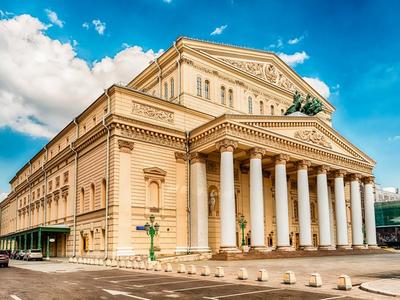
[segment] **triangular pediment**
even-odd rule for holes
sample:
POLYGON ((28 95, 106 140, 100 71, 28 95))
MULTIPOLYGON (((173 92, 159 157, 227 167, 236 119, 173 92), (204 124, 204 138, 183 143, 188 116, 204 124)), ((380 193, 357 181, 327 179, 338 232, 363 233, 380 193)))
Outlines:
POLYGON ((143 172, 147 175, 166 176, 167 172, 161 169, 162 168, 154 167, 149 167, 151 168, 147 168, 143 169, 143 172))
POLYGON ((229 119, 246 125, 259 128, 261 130, 265 130, 281 136, 287 137, 289 140, 310 145, 323 150, 330 151, 337 154, 362 161, 372 165, 376 163, 367 155, 343 137, 335 130, 317 118, 305 116, 301 117, 282 116, 276 117, 250 116, 238 116, 230 116, 229 119))
POLYGON ((292 93, 296 91, 300 92, 304 96, 309 94, 319 98, 328 110, 333 111, 334 107, 321 95, 313 88, 290 67, 279 58, 275 53, 233 46, 227 45, 217 44, 206 42, 187 39, 183 43, 191 49, 208 56, 230 67, 262 80, 269 84, 292 93))

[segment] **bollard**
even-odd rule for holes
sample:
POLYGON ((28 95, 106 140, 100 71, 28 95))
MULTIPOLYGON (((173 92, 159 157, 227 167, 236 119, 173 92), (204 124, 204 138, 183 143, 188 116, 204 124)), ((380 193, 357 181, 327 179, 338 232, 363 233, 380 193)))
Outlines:
POLYGON ((78 261, 76 257, 73 258, 73 263, 77 263, 78 261))
POLYGON ((294 284, 296 283, 296 279, 295 274, 293 271, 288 271, 284 273, 283 278, 283 283, 286 284, 294 284))
POLYGON ((139 269, 139 262, 135 260, 134 262, 133 260, 133 263, 132 268, 135 269, 139 269))
POLYGON ((192 275, 196 274, 196 266, 194 265, 189 265, 188 268, 188 272, 186 272, 190 275, 192 275))
POLYGON ((69 263, 73 263, 73 258, 71 256, 68 261, 69 263))
POLYGON ((243 280, 247 280, 248 278, 248 273, 246 268, 240 268, 237 275, 238 277, 238 279, 243 280))
POLYGON ((111 267, 117 267, 118 265, 118 263, 116 259, 112 259, 111 262, 111 267))
POLYGON ((210 268, 208 266, 205 266, 201 267, 201 276, 210 276, 210 268))
POLYGON ((257 276, 257 280, 260 281, 268 281, 268 273, 266 269, 260 269, 258 272, 257 276))
POLYGON ((139 264, 139 269, 141 270, 145 270, 146 268, 146 266, 144 262, 142 261, 140 261, 139 264))
POLYGON ((126 268, 126 261, 125 260, 121 260, 119 263, 119 268, 126 268))
POLYGON ((109 267, 111 266, 111 261, 112 260, 108 259, 106 261, 106 266, 109 267))
POLYGON ((172 272, 172 267, 171 263, 166 263, 165 268, 165 272, 172 272))
POLYGON ((105 261, 102 259, 98 259, 98 264, 96 265, 100 266, 104 266, 105 265, 105 261))
POLYGON ((162 269, 161 262, 157 261, 155 264, 154 269, 156 271, 161 271, 162 269))
POLYGON ((130 260, 129 259, 126 263, 126 268, 132 268, 132 261, 130 260))
POLYGON ((343 290, 348 291, 352 289, 352 285, 351 278, 347 275, 340 275, 339 279, 338 277, 337 287, 339 290, 343 290))
POLYGON ((222 267, 216 267, 215 273, 215 277, 224 277, 224 268, 222 267))
POLYGON ((146 266, 146 270, 153 270, 154 268, 154 262, 152 261, 146 261, 145 266, 146 266))
POLYGON ((309 282, 309 286, 314 287, 321 287, 322 285, 322 281, 321 277, 319 273, 313 273, 310 275, 309 282))
POLYGON ((184 264, 179 264, 178 267, 177 273, 186 273, 186 268, 184 264))

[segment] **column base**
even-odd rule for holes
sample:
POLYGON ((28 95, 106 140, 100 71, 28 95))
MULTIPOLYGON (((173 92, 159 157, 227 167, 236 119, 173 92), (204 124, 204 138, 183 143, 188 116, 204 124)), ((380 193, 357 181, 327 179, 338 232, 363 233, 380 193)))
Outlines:
POLYGON ((207 253, 211 252, 211 249, 208 247, 191 247, 190 249, 190 253, 207 253))
POLYGON ((320 245, 318 248, 318 250, 325 251, 331 251, 336 249, 334 246, 330 245, 320 245))
POLYGON ((117 248, 116 252, 116 256, 118 257, 133 256, 135 255, 134 251, 132 247, 120 247, 118 248, 117 248))
POLYGON ((356 250, 365 249, 366 249, 366 245, 352 245, 352 248, 356 250))
POLYGON ((291 251, 295 251, 295 248, 291 246, 277 246, 276 249, 276 251, 282 251, 286 252, 291 251))
POLYGON ((254 252, 263 253, 271 252, 273 250, 270 248, 265 247, 267 246, 251 246, 250 251, 250 252, 254 252))
POLYGON ((302 246, 298 247, 301 249, 299 250, 308 251, 316 251, 318 250, 317 247, 315 247, 311 245, 306 245, 308 246, 302 246))
POLYGON ((367 248, 373 250, 373 249, 377 250, 375 249, 380 249, 382 248, 375 244, 371 245, 366 246, 369 247, 367 248))
POLYGON ((351 247, 348 245, 338 245, 336 246, 337 250, 353 250, 352 247, 351 247))
POLYGON ((233 247, 220 247, 219 252, 220 253, 241 253, 243 252, 238 249, 239 248, 233 247))
POLYGON ((180 247, 179 246, 177 247, 176 248, 175 253, 178 254, 185 254, 189 252, 189 248, 187 247, 182 247, 184 246, 180 247))

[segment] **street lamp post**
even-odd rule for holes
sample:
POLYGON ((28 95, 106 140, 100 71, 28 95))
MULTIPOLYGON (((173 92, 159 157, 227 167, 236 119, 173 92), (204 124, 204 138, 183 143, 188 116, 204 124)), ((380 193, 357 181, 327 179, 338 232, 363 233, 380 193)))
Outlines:
POLYGON ((150 221, 150 225, 147 221, 145 225, 144 225, 147 235, 150 236, 150 251, 149 249, 150 256, 150 260, 155 262, 156 258, 154 251, 154 238, 157 234, 158 235, 160 225, 157 223, 154 224, 155 217, 154 215, 150 215, 149 219, 150 221))
POLYGON ((244 215, 241 215, 239 220, 239 224, 242 232, 242 240, 241 245, 242 247, 245 246, 245 241, 244 230, 246 227, 247 221, 244 219, 244 215))

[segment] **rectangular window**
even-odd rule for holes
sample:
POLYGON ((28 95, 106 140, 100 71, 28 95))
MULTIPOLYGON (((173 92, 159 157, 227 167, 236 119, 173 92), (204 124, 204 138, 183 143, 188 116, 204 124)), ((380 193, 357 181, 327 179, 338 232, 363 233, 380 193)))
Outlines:
POLYGON ((60 187, 60 176, 57 176, 56 179, 56 188, 55 186, 56 189, 60 187))
POLYGON ((64 173, 64 177, 63 181, 64 179, 64 184, 68 184, 68 178, 69 180, 68 176, 69 178, 69 172, 68 171, 64 173))

